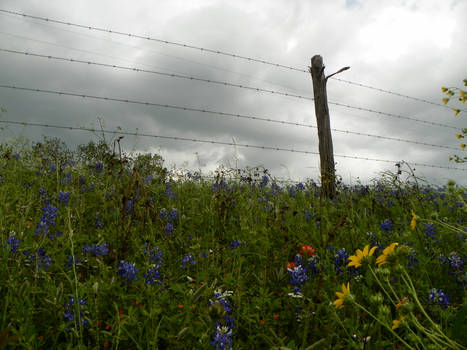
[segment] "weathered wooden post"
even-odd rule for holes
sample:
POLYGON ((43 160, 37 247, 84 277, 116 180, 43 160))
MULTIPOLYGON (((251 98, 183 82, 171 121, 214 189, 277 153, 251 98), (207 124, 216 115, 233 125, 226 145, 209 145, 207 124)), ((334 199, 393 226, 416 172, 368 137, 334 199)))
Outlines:
POLYGON ((333 154, 333 148, 331 132, 327 99, 326 84, 328 78, 345 70, 351 67, 346 67, 325 78, 323 60, 320 55, 314 55, 311 60, 311 66, 309 70, 312 76, 314 96, 315 111, 317 122, 319 146, 320 159, 321 181, 322 195, 329 199, 333 199, 336 193, 335 184, 335 166, 333 154))

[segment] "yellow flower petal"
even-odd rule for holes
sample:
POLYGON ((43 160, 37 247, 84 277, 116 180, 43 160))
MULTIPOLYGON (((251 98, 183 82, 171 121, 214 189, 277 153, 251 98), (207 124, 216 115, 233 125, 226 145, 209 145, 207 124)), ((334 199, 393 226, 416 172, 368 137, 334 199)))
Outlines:
POLYGON ((369 256, 372 256, 377 248, 379 247, 375 246, 373 247, 372 247, 369 253, 369 256))
POLYGON ((467 144, 462 144, 459 146, 463 149, 465 149, 466 145, 467 144))
POLYGON ((442 101, 444 104, 448 104, 447 103, 449 100, 449 98, 443 98, 442 101))
POLYGON ((368 256, 369 246, 370 245, 366 245, 364 248, 363 253, 363 257, 364 257, 368 256))

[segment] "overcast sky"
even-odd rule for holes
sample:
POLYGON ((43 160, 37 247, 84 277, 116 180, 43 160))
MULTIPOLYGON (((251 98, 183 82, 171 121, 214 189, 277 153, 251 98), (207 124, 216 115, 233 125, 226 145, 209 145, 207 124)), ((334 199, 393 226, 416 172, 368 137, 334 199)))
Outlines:
MULTIPOLYGON (((467 77, 467 51, 466 38, 467 0, 331 0, 327 1, 303 0, 196 0, 139 1, 131 3, 118 0, 47 1, 1 0, 0 9, 188 44, 260 59, 306 70, 313 55, 322 54, 328 76, 346 65, 352 68, 335 77, 441 103, 441 86, 462 86, 462 80, 467 77)), ((309 74, 156 42, 25 18, 0 12, 0 48, 194 76, 313 97, 312 81, 309 74)), ((313 101, 157 75, 0 52, 0 84, 167 104, 316 125, 313 101)), ((98 117, 106 129, 133 132, 302 150, 318 152, 317 129, 148 106, 29 92, 0 88, 0 105, 7 110, 0 119, 72 126, 99 127, 98 117)), ((455 136, 455 130, 338 106, 330 105, 331 128, 405 139, 453 147, 459 151, 333 132, 334 154, 466 168, 447 160, 451 154, 464 155, 455 136)), ((141 137, 125 136, 121 143, 127 151, 160 153, 168 166, 193 170, 201 168, 205 174, 222 164, 227 167, 264 166, 276 177, 302 180, 319 178, 319 155, 306 154, 141 137)), ((460 129, 467 127, 465 112, 456 117, 449 109, 396 96, 330 79, 327 86, 329 101, 455 126, 460 129)), ((2 124, 1 141, 21 135, 38 142, 42 135, 61 137, 72 148, 99 138, 89 132, 60 130, 41 127, 25 127, 2 124)), ((396 171, 394 164, 336 157, 336 171, 346 183, 369 182, 385 170, 396 171)), ((415 174, 441 186, 450 178, 466 185, 467 172, 416 166, 415 174)))

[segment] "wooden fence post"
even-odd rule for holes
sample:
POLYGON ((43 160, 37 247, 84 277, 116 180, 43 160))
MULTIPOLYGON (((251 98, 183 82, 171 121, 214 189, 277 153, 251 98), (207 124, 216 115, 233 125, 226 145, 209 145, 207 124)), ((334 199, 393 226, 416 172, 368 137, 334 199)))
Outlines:
POLYGON ((327 79, 331 76, 341 72, 351 67, 346 67, 325 78, 323 60, 320 55, 314 55, 311 60, 311 67, 309 67, 313 83, 314 99, 315 111, 317 122, 320 160, 321 180, 321 194, 327 198, 332 199, 336 196, 335 179, 335 166, 333 152, 333 148, 328 108, 326 87, 327 79))

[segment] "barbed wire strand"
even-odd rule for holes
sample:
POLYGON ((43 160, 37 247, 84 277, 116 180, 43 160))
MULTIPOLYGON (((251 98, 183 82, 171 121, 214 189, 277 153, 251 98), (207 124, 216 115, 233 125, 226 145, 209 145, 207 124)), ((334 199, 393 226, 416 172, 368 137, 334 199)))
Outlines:
MULTIPOLYGON (((293 87, 280 84, 259 78, 250 74, 243 73, 225 68, 210 64, 200 62, 177 56, 176 55, 166 54, 149 49, 150 50, 145 50, 155 55, 159 55, 172 58, 193 64, 211 68, 217 70, 234 74, 240 76, 246 77, 252 80, 264 82, 270 85, 279 86, 279 87, 296 91, 300 91, 300 89, 293 87)), ((0 31, 0 34, 14 37, 57 47, 65 48, 68 50, 82 52, 102 57, 111 58, 116 60, 134 63, 134 60, 130 60, 123 58, 99 53, 95 51, 85 50, 79 49, 72 47, 58 44, 47 41, 35 39, 33 38, 0 31)), ((128 45, 121 42, 109 40, 113 44, 123 46, 134 49, 140 49, 140 47, 132 45, 128 45)), ((178 71, 165 67, 159 67, 159 69, 164 69, 165 71, 174 72, 179 74, 183 74, 178 71)), ((156 67, 155 65, 143 63, 139 63, 140 65, 152 68, 156 67)), ((88 35, 70 31, 72 33, 83 35, 88 37, 88 35)), ((98 37, 89 36, 90 38, 99 39, 98 37)))
MULTIPOLYGON (((319 152, 303 150, 298 150, 278 147, 254 145, 232 142, 228 142, 181 137, 160 135, 135 132, 128 132, 117 130, 95 129, 91 128, 67 126, 61 126, 57 125, 27 122, 0 120, 0 123, 15 124, 17 125, 42 127, 62 129, 86 131, 96 133, 105 133, 145 137, 148 137, 184 141, 212 144, 216 144, 239 147, 260 149, 265 150, 281 151, 295 153, 319 155, 319 152)), ((365 157, 344 155, 334 154, 335 157, 341 158, 361 160, 382 162, 396 164, 402 161, 380 159, 365 157)), ((466 169, 421 163, 417 163, 408 161, 407 163, 413 166, 419 166, 454 170, 467 171, 466 169)))
POLYGON ((33 19, 75 27, 85 29, 93 30, 128 37, 142 39, 175 46, 197 50, 204 52, 212 53, 230 57, 264 64, 295 71, 304 72, 308 72, 307 70, 259 59, 218 50, 211 49, 193 45, 151 37, 108 29, 91 26, 53 19, 37 16, 35 16, 8 10, 0 9, 1 12, 33 19))
MULTIPOLYGON (((86 60, 82 60, 71 58, 67 58, 50 55, 46 55, 22 51, 12 50, 0 48, 0 52, 3 52, 17 54, 22 54, 28 56, 44 58, 64 61, 105 67, 110 68, 128 70, 136 72, 150 73, 173 78, 180 78, 195 81, 199 81, 214 84, 251 90, 252 91, 269 93, 278 95, 306 100, 314 101, 314 98, 306 96, 266 89, 228 82, 185 75, 174 73, 168 73, 157 71, 111 64, 102 63, 86 60)), ((410 120, 411 121, 430 125, 458 130, 456 127, 444 124, 432 122, 410 117, 379 111, 364 107, 353 106, 336 102, 328 101, 328 104, 335 105, 341 107, 374 113, 395 118, 410 120)))
MULTIPOLYGON (((194 108, 190 107, 140 101, 126 99, 114 98, 90 95, 78 93, 73 93, 61 91, 48 90, 32 88, 21 87, 10 85, 0 85, 0 88, 6 88, 32 92, 46 93, 51 94, 56 94, 60 96, 69 96, 94 99, 106 101, 126 103, 160 107, 187 111, 191 111, 204 113, 226 117, 233 117, 273 123, 303 127, 313 128, 317 129, 316 125, 288 121, 261 117, 248 115, 231 113, 211 110, 194 108)), ((454 150, 458 151, 457 148, 418 141, 404 139, 395 137, 391 137, 339 129, 331 128, 332 131, 347 134, 352 134, 356 135, 389 140, 414 144, 433 147, 437 148, 454 150)))
MULTIPOLYGON (((223 51, 206 48, 198 46, 171 41, 145 36, 92 26, 74 23, 66 21, 57 20, 39 16, 35 16, 8 10, 0 9, 0 12, 32 19, 38 20, 85 29, 92 30, 129 37, 147 40, 180 47, 198 50, 204 52, 212 53, 253 62, 255 62, 286 69, 292 71, 296 71, 309 74, 309 70, 301 68, 285 65, 251 57, 231 53, 223 51)), ((448 106, 423 99, 368 85, 334 77, 330 78, 342 82, 388 94, 409 99, 420 102, 452 109, 448 106)), ((467 110, 461 110, 466 112, 467 110)))

